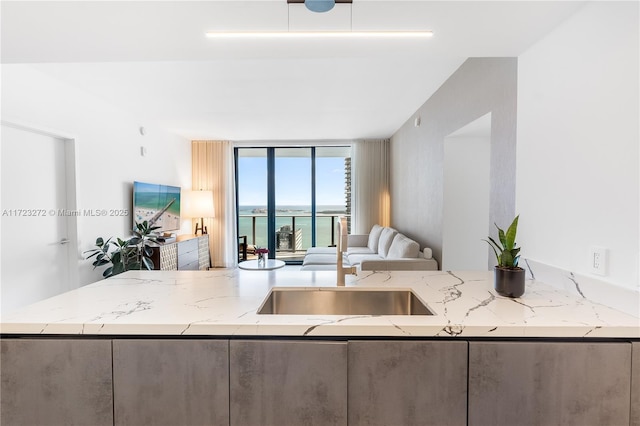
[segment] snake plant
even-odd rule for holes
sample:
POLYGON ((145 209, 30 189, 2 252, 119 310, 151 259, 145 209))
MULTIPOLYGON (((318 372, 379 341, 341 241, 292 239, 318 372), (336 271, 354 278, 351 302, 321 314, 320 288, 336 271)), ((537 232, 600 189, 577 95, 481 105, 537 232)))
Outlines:
POLYGON ((485 240, 492 248, 496 256, 498 267, 510 269, 517 269, 518 265, 520 248, 516 248, 516 244, 515 241, 519 216, 516 216, 506 232, 495 225, 498 230, 499 244, 491 237, 487 240, 485 240))

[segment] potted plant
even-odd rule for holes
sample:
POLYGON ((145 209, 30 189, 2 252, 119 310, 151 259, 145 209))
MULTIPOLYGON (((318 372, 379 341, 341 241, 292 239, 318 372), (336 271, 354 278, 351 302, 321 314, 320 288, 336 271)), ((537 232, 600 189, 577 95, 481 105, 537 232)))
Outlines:
POLYGON ((492 238, 488 236, 489 240, 485 240, 492 248, 496 256, 498 265, 494 267, 494 288, 500 295, 515 298, 522 296, 525 290, 525 270, 518 266, 520 248, 516 246, 515 241, 519 216, 516 216, 506 232, 498 227, 497 224, 499 244, 492 238))
POLYGON ((91 250, 85 251, 88 255, 85 259, 95 258, 92 264, 95 268, 106 265, 111 265, 103 271, 103 277, 108 277, 119 274, 128 270, 140 270, 144 268, 150 271, 155 267, 151 258, 152 252, 150 242, 157 242, 158 238, 153 232, 160 228, 145 221, 136 224, 133 230, 133 236, 126 240, 118 238, 114 241, 110 238, 105 241, 101 236, 97 238, 95 244, 96 248, 91 250))

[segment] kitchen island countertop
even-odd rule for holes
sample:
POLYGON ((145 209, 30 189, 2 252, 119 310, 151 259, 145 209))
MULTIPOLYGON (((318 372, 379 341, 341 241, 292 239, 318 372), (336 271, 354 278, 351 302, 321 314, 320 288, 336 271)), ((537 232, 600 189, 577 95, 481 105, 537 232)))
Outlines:
POLYGON ((303 315, 259 315, 257 311, 272 287, 335 287, 336 272, 314 272, 285 269, 270 271, 248 271, 237 269, 216 269, 208 271, 132 271, 44 300, 3 316, 0 330, 2 334, 35 335, 149 335, 180 336, 295 336, 470 337, 523 337, 640 338, 640 319, 636 317, 535 280, 527 280, 525 293, 521 298, 513 299, 500 296, 493 289, 491 271, 360 272, 358 276, 347 276, 347 287, 372 288, 393 287, 413 290, 435 314, 431 316, 303 315))

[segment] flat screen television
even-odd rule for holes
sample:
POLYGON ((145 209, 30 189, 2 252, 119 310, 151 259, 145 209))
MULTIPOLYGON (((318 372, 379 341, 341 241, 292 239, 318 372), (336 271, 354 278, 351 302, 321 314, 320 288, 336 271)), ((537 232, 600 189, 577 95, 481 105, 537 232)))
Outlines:
POLYGON ((160 227, 159 231, 171 231, 180 229, 181 225, 180 220, 180 187, 155 184, 140 182, 135 181, 133 187, 133 207, 134 227, 136 222, 141 223, 144 221, 151 222, 155 225, 160 227))

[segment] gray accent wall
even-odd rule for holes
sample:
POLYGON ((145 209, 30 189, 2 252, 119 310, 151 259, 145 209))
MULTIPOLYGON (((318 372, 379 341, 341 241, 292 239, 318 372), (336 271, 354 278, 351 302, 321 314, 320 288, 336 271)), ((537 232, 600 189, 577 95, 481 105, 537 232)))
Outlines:
POLYGON ((491 129, 490 202, 488 232, 494 221, 503 227, 508 227, 515 215, 515 190, 517 79, 517 58, 469 58, 449 78, 403 125, 391 138, 391 223, 394 228, 419 242, 422 247, 432 247, 435 259, 441 264, 442 258, 442 239, 444 140, 446 136, 488 113, 492 113, 491 129), (413 125, 415 117, 420 117, 421 124, 418 128, 413 125))

